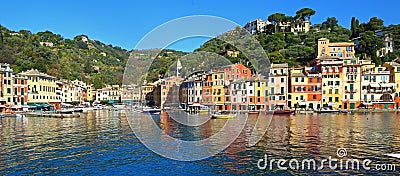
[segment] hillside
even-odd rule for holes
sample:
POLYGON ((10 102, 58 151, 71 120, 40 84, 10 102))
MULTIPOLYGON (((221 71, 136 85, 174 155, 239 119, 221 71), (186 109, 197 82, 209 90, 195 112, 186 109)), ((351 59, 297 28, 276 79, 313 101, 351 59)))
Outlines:
MULTIPOLYGON (((126 63, 130 56, 140 56, 146 59, 151 58, 149 54, 156 50, 136 50, 128 51, 117 46, 107 45, 99 41, 90 39, 85 35, 81 35, 77 36, 72 39, 63 38, 60 34, 55 34, 49 31, 41 32, 34 34, 27 30, 12 31, 0 25, 0 63, 9 63, 16 74, 33 68, 53 76, 65 79, 73 80, 78 79, 94 84, 94 88, 100 88, 106 84, 121 84, 126 63)), ((162 75, 166 71, 168 66, 184 53, 167 50, 161 52, 153 64, 149 75, 145 75, 148 81, 153 81, 157 79, 159 74, 162 75)))
MULTIPOLYGON (((334 17, 328 17, 327 20, 319 24, 312 25, 310 31, 306 32, 300 32, 296 34, 289 31, 276 31, 276 25, 280 23, 287 23, 288 21, 309 19, 316 12, 311 9, 306 8, 298 11, 294 17, 279 13, 272 14, 267 18, 273 23, 267 26, 267 30, 263 32, 259 32, 253 35, 260 43, 264 49, 272 63, 287 63, 291 66, 308 65, 315 59, 315 51, 316 41, 321 38, 328 38, 332 42, 345 42, 354 41, 358 44, 356 48, 356 57, 368 59, 372 59, 378 65, 384 62, 393 60, 400 56, 400 25, 395 25, 383 26, 383 20, 376 17, 372 17, 369 22, 361 23, 354 16, 351 20, 351 29, 338 25, 338 20, 334 17), (384 43, 382 34, 387 34, 394 40, 394 52, 387 54, 383 57, 377 57, 375 53, 384 46, 384 43)), ((219 54, 223 54, 228 50, 235 50, 235 48, 224 42, 215 39, 211 39, 205 43, 195 51, 203 51, 214 52, 219 54)), ((245 59, 244 55, 239 54, 237 58, 227 58, 234 62, 245 59)))
MULTIPOLYGON (((93 84, 95 88, 100 88, 106 84, 121 84, 126 63, 129 57, 140 58, 150 64, 150 59, 155 59, 150 68, 146 75, 142 75, 139 79, 153 82, 164 76, 175 61, 188 53, 171 50, 162 50, 157 49, 147 50, 135 50, 129 51, 116 46, 108 45, 84 35, 77 36, 72 39, 63 38, 60 34, 55 34, 49 31, 33 33, 27 30, 12 31, 0 25, 0 62, 11 64, 15 74, 33 68, 53 76, 70 80, 79 79, 93 84)), ((331 42, 357 41, 356 53, 357 57, 371 59, 379 66, 382 62, 395 60, 400 54, 400 25, 383 26, 383 20, 376 17, 371 18, 368 22, 361 23, 354 17, 351 21, 351 29, 339 25, 335 17, 330 17, 325 21, 319 24, 313 24, 308 33, 300 32, 296 34, 289 31, 276 31, 276 24, 290 20, 299 19, 303 20, 308 19, 316 12, 311 9, 300 9, 294 17, 278 13, 272 14, 267 18, 273 22, 265 32, 253 34, 264 49, 272 63, 287 63, 291 66, 308 65, 315 59, 315 51, 316 41, 320 38, 329 38, 331 42), (378 36, 379 32, 387 34, 394 40, 394 52, 381 57, 376 56, 376 51, 383 46, 383 36, 378 36)), ((253 70, 252 66, 241 52, 236 57, 228 56, 227 51, 237 51, 237 48, 218 39, 211 39, 194 51, 197 52, 204 51, 218 54, 226 58, 233 63, 241 62, 253 70)), ((197 63, 187 63, 188 67, 197 63)), ((201 54, 195 56, 204 58, 201 54)), ((186 63, 181 60, 182 64, 186 63)))
POLYGON ((92 83, 97 89, 105 84, 121 84, 122 75, 129 52, 123 48, 107 45, 99 41, 89 39, 86 35, 81 35, 77 36, 73 39, 67 39, 58 34, 53 34, 51 31, 39 32, 35 34, 27 30, 22 30, 17 32, 11 31, 0 25, 0 62, 12 64, 11 65, 15 73, 33 68, 53 76, 71 80, 78 79, 92 83))

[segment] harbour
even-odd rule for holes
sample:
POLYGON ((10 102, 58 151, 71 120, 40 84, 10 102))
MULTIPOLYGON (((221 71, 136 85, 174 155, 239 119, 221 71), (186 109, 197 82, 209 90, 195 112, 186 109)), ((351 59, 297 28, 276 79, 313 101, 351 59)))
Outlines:
MULTIPOLYGON (((246 143, 251 132, 244 130, 230 146, 219 154, 201 161, 187 162, 177 161, 165 158, 154 153, 143 145, 133 133, 129 125, 131 120, 136 117, 122 117, 122 111, 96 110, 82 113, 80 118, 50 118, 25 116, 21 118, 5 117, 0 120, 0 173, 7 175, 22 175, 47 174, 68 175, 72 172, 78 175, 106 174, 115 173, 132 175, 137 174, 144 174, 143 171, 147 171, 145 175, 170 175, 178 173, 196 174, 201 170, 203 174, 215 175, 294 174, 313 174, 311 170, 291 170, 283 171, 276 168, 272 170, 262 170, 257 167, 258 160, 266 155, 270 158, 292 158, 303 159, 336 156, 337 148, 346 148, 349 157, 360 159, 371 159, 375 163, 397 163, 397 159, 385 156, 386 153, 397 153, 400 149, 400 131, 399 116, 395 113, 387 112, 383 113, 327 114, 301 114, 274 117, 267 132, 255 146, 247 147, 246 143), (165 170, 166 165, 171 169, 165 170)), ((167 134, 173 137, 189 140, 204 138, 213 134, 223 126, 226 121, 235 119, 212 119, 200 126, 190 127, 180 124, 164 113, 151 115, 157 125, 167 134)), ((396 170, 383 172, 360 170, 332 170, 328 169, 319 172, 327 174, 386 174, 395 175, 400 173, 396 170)), ((257 119, 257 115, 250 115, 246 128, 250 128, 252 123, 257 119)))

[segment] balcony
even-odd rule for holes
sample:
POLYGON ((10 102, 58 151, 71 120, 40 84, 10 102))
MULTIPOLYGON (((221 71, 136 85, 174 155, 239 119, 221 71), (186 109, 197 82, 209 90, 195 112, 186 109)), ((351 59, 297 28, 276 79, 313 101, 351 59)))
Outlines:
POLYGON ((363 71, 363 73, 362 71, 363 75, 390 75, 390 71, 363 71))
POLYGON ((352 90, 345 90, 345 93, 353 93, 351 94, 358 92, 358 89, 354 89, 352 90))
POLYGON ((269 76, 288 76, 288 74, 286 73, 269 73, 269 76))
MULTIPOLYGON (((366 90, 367 94, 368 93, 373 94, 390 94, 395 93, 395 90, 379 90, 369 89, 371 90, 366 90)), ((364 93, 365 91, 365 90, 363 91, 364 93)))

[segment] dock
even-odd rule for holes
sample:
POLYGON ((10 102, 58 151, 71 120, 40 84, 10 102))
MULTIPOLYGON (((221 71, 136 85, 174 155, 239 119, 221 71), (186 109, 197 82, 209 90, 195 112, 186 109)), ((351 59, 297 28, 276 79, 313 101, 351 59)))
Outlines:
POLYGON ((52 113, 39 113, 36 112, 32 113, 24 113, 25 116, 30 117, 39 117, 56 118, 79 118, 80 116, 80 114, 68 114, 52 113))

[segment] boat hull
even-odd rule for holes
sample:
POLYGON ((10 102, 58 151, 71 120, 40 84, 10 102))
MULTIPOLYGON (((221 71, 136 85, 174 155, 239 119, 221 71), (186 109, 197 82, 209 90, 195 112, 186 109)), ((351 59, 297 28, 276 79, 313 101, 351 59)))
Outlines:
POLYGON ((274 115, 292 115, 296 112, 293 110, 275 110, 274 113, 274 115))

